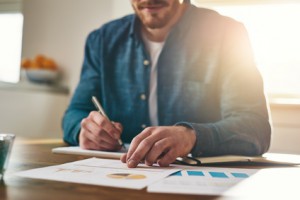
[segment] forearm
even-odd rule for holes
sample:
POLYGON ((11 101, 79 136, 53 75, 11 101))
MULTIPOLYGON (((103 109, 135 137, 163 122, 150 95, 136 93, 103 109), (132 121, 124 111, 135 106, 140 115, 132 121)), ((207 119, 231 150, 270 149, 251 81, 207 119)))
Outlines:
POLYGON ((183 125, 188 126, 195 130, 196 134, 196 142, 194 147, 191 152, 193 156, 197 157, 202 156, 225 155, 225 154, 252 155, 260 155, 268 150, 270 143, 270 139, 271 131, 270 124, 267 118, 252 114, 245 114, 242 116, 230 117, 215 123, 209 123, 205 124, 184 122, 177 123, 177 125, 183 125))
POLYGON ((64 141, 71 145, 77 145, 79 144, 79 140, 78 138, 80 130, 80 124, 83 118, 86 118, 89 114, 94 108, 92 103, 91 101, 91 97, 96 94, 96 89, 93 89, 97 87, 91 87, 88 83, 87 85, 87 81, 83 79, 78 86, 76 90, 68 108, 65 113, 64 117, 63 118, 62 124, 64 135, 64 141), (85 88, 93 88, 89 90, 85 88))
POLYGON ((91 101, 91 97, 96 94, 96 89, 93 88, 89 90, 85 89, 88 88, 92 88, 86 83, 88 82, 84 80, 82 81, 81 81, 77 88, 68 108, 65 113, 62 124, 63 129, 64 133, 64 141, 71 145, 77 145, 79 144, 79 140, 78 138, 81 126, 81 123, 82 119, 86 118, 89 114, 94 108, 94 107, 91 101))
POLYGON ((82 119, 87 117, 94 108, 91 100, 92 96, 96 96, 99 98, 100 89, 99 82, 100 78, 99 71, 99 67, 100 65, 98 57, 100 55, 99 50, 97 45, 99 41, 98 32, 94 30, 88 37, 86 42, 85 51, 85 56, 81 73, 80 81, 76 89, 69 106, 64 116, 62 124, 63 129, 64 133, 64 141, 71 145, 79 145, 79 140, 78 138, 81 126, 80 124, 82 119))
POLYGON ((85 118, 88 114, 89 113, 84 111, 72 109, 69 108, 66 112, 63 119, 63 123, 62 123, 64 135, 63 136, 64 141, 70 145, 74 145, 75 146, 79 145, 79 134, 81 126, 80 125, 82 119, 85 118))

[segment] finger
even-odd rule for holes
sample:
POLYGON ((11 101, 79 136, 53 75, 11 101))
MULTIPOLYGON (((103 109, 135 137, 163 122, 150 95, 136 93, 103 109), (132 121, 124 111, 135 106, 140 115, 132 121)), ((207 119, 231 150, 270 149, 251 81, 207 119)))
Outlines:
MULTIPOLYGON (((91 140, 95 140, 99 142, 99 136, 104 137, 100 139, 102 139, 111 144, 113 145, 118 142, 117 141, 107 130, 109 130, 112 125, 108 119, 102 116, 97 112, 93 111, 94 112, 91 112, 88 118, 82 120, 82 127, 83 127, 91 132, 96 137, 94 138, 90 138, 91 140), (107 135, 107 134, 110 136, 109 138, 107 135)), ((118 135, 118 139, 120 134, 120 133, 115 133, 118 135)), ((92 137, 94 136, 89 136, 92 137)))
POLYGON ((118 139, 118 141, 120 137, 121 139, 121 135, 123 131, 123 127, 121 123, 116 122, 112 122, 113 126, 117 129, 119 134, 118 139))
MULTIPOLYGON (((93 148, 96 148, 97 143, 97 138, 94 138, 93 134, 91 134, 91 131, 93 131, 93 126, 93 121, 88 118, 84 118, 81 122, 81 128, 80 132, 79 137, 80 146, 85 147, 83 148, 89 149, 91 148, 91 144, 89 143, 93 143, 93 148)), ((99 128, 96 125, 94 128, 95 129, 94 131, 98 131, 99 128)))
MULTIPOLYGON (((83 133, 82 131, 81 141, 83 141, 81 146, 85 148, 84 149, 104 150, 107 151, 116 151, 120 149, 121 148, 117 142, 113 143, 114 144, 109 143, 104 140, 103 141, 103 137, 101 138, 94 139, 94 138, 90 136, 92 136, 94 135, 86 131, 84 131, 83 133), (91 138, 93 139, 90 139, 91 138)), ((114 139, 113 141, 115 141, 114 139)))
POLYGON ((99 145, 99 150, 108 151, 115 151, 120 149, 120 145, 118 145, 118 143, 113 144, 113 145, 104 141, 102 141, 99 145))
POLYGON ((100 127, 92 120, 88 118, 86 118, 82 120, 81 124, 81 128, 86 131, 85 134, 85 136, 89 138, 89 140, 96 142, 98 144, 102 142, 100 141, 104 141, 111 144, 112 145, 114 145, 118 142, 108 134, 105 131, 105 130, 100 127))
POLYGON ((159 160, 158 158, 157 164, 158 162, 159 166, 163 167, 167 167, 176 160, 177 156, 178 157, 174 150, 170 149, 172 150, 170 150, 163 155, 159 160))
POLYGON ((145 158, 145 161, 146 165, 151 166, 155 163, 156 163, 159 158, 166 152, 167 152, 170 147, 170 143, 171 144, 167 138, 165 138, 156 142, 148 153, 145 158))
MULTIPOLYGON (((95 133, 91 135, 94 136, 92 135, 96 136, 101 130, 101 128, 92 120, 88 118, 86 118, 82 120, 81 123, 81 130, 85 131, 86 135, 88 133, 95 133)), ((91 140, 94 138, 90 138, 91 140)))
POLYGON ((119 145, 117 141, 104 131, 102 131, 99 135, 100 138, 101 136, 101 141, 104 142, 105 142, 113 146, 119 145))
POLYGON ((92 120, 88 119, 84 119, 83 121, 82 119, 82 127, 83 137, 88 139, 97 145, 97 149, 102 150, 110 150, 110 151, 114 150, 118 150, 121 148, 118 142, 108 134, 96 124, 92 120))
POLYGON ((96 150, 98 149, 98 145, 96 144, 92 141, 83 136, 82 137, 83 133, 80 133, 80 139, 79 143, 81 148, 83 149, 96 150))
POLYGON ((143 140, 156 132, 160 137, 161 138, 165 137, 165 131, 159 131, 163 129, 156 127, 147 127, 138 135, 133 139, 131 143, 127 154, 127 158, 130 158, 135 151, 138 146, 142 141, 143 140))
POLYGON ((127 159, 127 153, 126 153, 122 155, 120 159, 122 161, 120 162, 126 163, 127 159))
POLYGON ((123 127, 121 123, 116 122, 112 122, 112 123, 117 130, 121 133, 122 133, 123 129, 123 127))
POLYGON ((121 131, 116 128, 110 121, 106 122, 105 121, 105 126, 103 126, 104 130, 113 138, 116 140, 120 139, 121 133, 121 131))
POLYGON ((103 130, 98 134, 96 135, 92 133, 89 133, 88 136, 89 139, 95 141, 99 146, 101 151, 102 150, 119 150, 121 147, 118 142, 103 130))
POLYGON ((150 127, 145 129, 132 140, 127 153, 127 159, 129 159, 136 150, 136 149, 141 142, 143 140, 150 135, 153 130, 152 131, 151 127, 150 127))
POLYGON ((99 125, 99 122, 104 118, 106 117, 103 117, 100 113, 96 111, 91 111, 93 112, 90 112, 89 116, 87 118, 93 121, 99 125))
POLYGON ((131 156, 128 159, 128 166, 129 168, 133 168, 137 166, 141 161, 145 159, 146 155, 151 151, 154 144, 158 141, 162 139, 160 135, 158 134, 153 134, 142 140, 142 141, 138 146, 131 156))
POLYGON ((85 149, 90 149, 99 150, 100 148, 100 142, 99 142, 96 140, 92 138, 91 140, 91 136, 92 134, 86 130, 82 130, 80 134, 80 138, 79 143, 80 141, 80 146, 85 149))
POLYGON ((100 132, 101 128, 90 118, 84 118, 83 120, 82 118, 81 125, 81 129, 82 129, 86 130, 90 132, 100 132))
POLYGON ((116 139, 116 140, 120 138, 120 134, 121 134, 117 128, 109 121, 109 119, 101 115, 100 113, 94 111, 90 113, 90 116, 96 124, 107 132, 112 138, 116 139))

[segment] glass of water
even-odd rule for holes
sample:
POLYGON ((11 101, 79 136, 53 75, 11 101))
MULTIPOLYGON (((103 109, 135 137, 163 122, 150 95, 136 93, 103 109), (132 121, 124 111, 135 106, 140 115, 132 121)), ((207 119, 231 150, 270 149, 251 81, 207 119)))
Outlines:
POLYGON ((7 168, 10 155, 13 144, 15 137, 15 135, 14 134, 4 133, 0 133, 0 179, 3 179, 4 173, 7 168))

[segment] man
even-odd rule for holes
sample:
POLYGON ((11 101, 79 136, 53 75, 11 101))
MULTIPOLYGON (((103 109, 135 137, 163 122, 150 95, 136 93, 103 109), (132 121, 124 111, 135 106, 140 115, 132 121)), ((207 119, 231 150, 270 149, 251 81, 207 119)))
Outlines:
POLYGON ((72 145, 79 145, 85 149, 92 149, 116 151, 121 148, 117 140, 121 137, 124 142, 131 143, 128 153, 120 159, 130 167, 135 167, 143 160, 148 166, 157 163, 161 166, 167 166, 180 156, 185 156, 190 153, 194 156, 207 156, 228 154, 257 155, 264 153, 269 148, 271 132, 261 76, 255 66, 247 34, 243 25, 229 18, 220 15, 213 11, 195 7, 185 3, 181 4, 176 0, 130 0, 135 14, 113 21, 94 31, 88 37, 85 50, 85 58, 79 83, 63 121, 64 135, 64 140, 72 145), (112 122, 97 113, 91 101, 91 96, 97 96, 112 122))

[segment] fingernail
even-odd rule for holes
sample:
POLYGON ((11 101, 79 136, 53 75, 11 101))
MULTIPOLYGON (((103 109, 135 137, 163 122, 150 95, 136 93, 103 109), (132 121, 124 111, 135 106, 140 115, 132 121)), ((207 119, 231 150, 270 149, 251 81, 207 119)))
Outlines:
POLYGON ((128 163, 128 167, 131 168, 132 168, 136 167, 137 163, 133 160, 129 160, 128 163))

